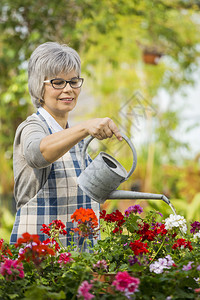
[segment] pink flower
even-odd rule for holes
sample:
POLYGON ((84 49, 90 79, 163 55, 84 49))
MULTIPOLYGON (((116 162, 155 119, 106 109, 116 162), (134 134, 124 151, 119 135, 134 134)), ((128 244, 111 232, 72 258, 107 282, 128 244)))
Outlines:
POLYGON ((193 261, 189 261, 191 262, 188 262, 188 264, 183 266, 182 270, 185 271, 191 270, 192 268, 193 261))
POLYGON ((67 252, 63 253, 61 253, 59 257, 58 263, 61 264, 66 264, 73 261, 73 259, 71 257, 71 253, 67 252))
POLYGON ((129 273, 125 271, 123 272, 118 272, 116 276, 115 277, 115 281, 113 281, 112 285, 114 285, 117 290, 125 293, 125 294, 128 299, 130 295, 134 293, 137 289, 139 285, 140 281, 138 278, 133 277, 128 274, 129 273))
POLYGON ((89 284, 88 281, 84 280, 86 281, 83 281, 81 285, 79 287, 77 297, 80 298, 78 297, 83 297, 84 299, 85 300, 89 300, 93 298, 94 298, 94 294, 93 296, 90 292, 89 294, 89 290, 92 288, 92 284, 89 284))
POLYGON ((96 269, 102 269, 107 270, 107 266, 108 268, 107 263, 105 260, 100 260, 95 264, 93 264, 93 268, 96 269))
POLYGON ((7 280, 16 280, 18 277, 23 278, 24 278, 23 264, 17 260, 7 259, 7 257, 3 263, 2 261, 0 268, 0 272, 6 279, 7 280))

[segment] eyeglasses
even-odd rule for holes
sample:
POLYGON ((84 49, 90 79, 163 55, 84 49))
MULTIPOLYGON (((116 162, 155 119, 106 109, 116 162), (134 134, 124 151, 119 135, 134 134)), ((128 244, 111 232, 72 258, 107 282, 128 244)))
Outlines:
POLYGON ((68 81, 61 78, 57 78, 49 80, 42 81, 45 83, 49 83, 47 82, 51 83, 52 87, 55 89, 62 89, 66 87, 67 83, 69 83, 70 87, 76 89, 76 88, 80 88, 82 85, 84 80, 83 78, 76 77, 72 78, 72 79, 68 81))

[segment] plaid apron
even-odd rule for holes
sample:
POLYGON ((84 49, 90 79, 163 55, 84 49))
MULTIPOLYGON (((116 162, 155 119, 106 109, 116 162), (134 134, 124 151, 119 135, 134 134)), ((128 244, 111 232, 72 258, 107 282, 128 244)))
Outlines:
MULTIPOLYGON (((77 227, 75 226, 77 225, 71 222, 71 216, 77 208, 83 207, 84 208, 92 208, 96 214, 97 218, 99 218, 99 214, 100 204, 88 197, 77 185, 77 178, 82 171, 81 160, 81 154, 84 143, 83 140, 73 147, 59 159, 52 164, 51 170, 46 182, 44 185, 32 199, 17 211, 15 221, 11 235, 10 242, 12 244, 16 243, 17 239, 24 233, 27 232, 31 234, 38 234, 41 241, 43 241, 49 237, 40 231, 43 223, 47 225, 54 220, 61 220, 66 225, 67 235, 60 238, 61 241, 64 246, 70 245, 72 238, 69 233, 71 228, 77 227)), ((41 114, 37 113, 41 120, 45 123, 49 130, 50 134, 52 133, 47 123, 41 114)), ((74 238, 74 242, 78 245, 78 233, 75 233, 74 238)), ((87 156, 86 161, 86 166, 92 160, 87 156)), ((90 239, 93 245, 95 241, 92 237, 90 239)), ((79 240, 79 246, 81 246, 83 240, 79 240)))

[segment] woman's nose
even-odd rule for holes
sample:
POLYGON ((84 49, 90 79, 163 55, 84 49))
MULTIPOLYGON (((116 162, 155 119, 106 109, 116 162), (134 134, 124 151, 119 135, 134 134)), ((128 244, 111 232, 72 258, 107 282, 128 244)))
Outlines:
POLYGON ((67 83, 63 90, 63 92, 67 92, 72 90, 72 89, 69 83, 67 83))

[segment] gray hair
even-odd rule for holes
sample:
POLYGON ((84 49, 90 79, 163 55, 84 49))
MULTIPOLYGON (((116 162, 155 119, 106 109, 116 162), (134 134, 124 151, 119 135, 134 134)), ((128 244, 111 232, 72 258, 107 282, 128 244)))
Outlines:
POLYGON ((52 78, 56 76, 62 72, 66 74, 73 70, 80 76, 81 68, 81 61, 79 56, 77 52, 72 48, 64 44, 62 45, 56 42, 46 42, 37 47, 33 52, 30 58, 28 66, 28 85, 29 91, 33 105, 37 108, 41 106, 40 100, 42 100, 44 92, 44 85, 43 81, 47 78, 52 78))

